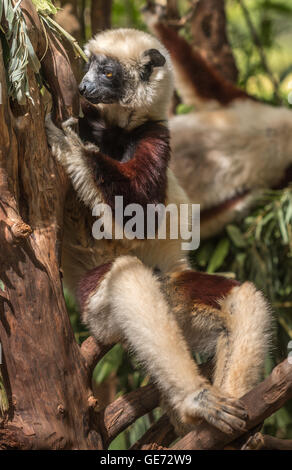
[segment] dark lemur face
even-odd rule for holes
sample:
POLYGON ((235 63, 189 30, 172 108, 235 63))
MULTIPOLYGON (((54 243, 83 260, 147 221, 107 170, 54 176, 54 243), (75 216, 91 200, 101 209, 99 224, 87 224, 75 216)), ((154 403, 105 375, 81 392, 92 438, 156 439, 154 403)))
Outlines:
POLYGON ((87 99, 95 104, 101 103, 106 104, 121 102, 125 101, 127 97, 131 98, 135 91, 141 84, 149 82, 151 76, 154 68, 163 66, 166 61, 165 57, 156 49, 149 49, 143 53, 141 62, 134 65, 123 64, 117 59, 103 55, 91 55, 88 65, 88 70, 81 82, 79 88, 81 94, 87 99))
POLYGON ((119 101, 123 96, 124 90, 125 76, 123 68, 121 64, 118 60, 104 56, 100 56, 92 55, 88 64, 88 69, 79 86, 79 90, 82 95, 94 104, 103 103, 113 103, 119 101))

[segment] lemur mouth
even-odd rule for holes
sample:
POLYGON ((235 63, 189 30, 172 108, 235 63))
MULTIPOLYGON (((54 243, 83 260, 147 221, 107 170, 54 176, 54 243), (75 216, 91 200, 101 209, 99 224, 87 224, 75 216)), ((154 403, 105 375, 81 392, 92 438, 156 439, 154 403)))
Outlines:
MULTIPOLYGON (((244 202, 247 198, 260 189, 261 188, 253 188, 251 189, 246 189, 240 192, 225 200, 221 203, 217 205, 201 211, 201 222, 206 222, 223 213, 227 211, 235 210, 238 206, 244 202)), ((283 189, 289 185, 292 181, 292 164, 286 168, 283 178, 278 183, 273 185, 272 189, 278 190, 283 189)))

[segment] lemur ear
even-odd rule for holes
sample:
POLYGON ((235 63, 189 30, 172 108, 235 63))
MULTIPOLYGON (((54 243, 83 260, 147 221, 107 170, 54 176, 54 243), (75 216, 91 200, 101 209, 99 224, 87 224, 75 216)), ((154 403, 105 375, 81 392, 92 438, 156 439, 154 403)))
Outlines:
POLYGON ((150 50, 146 50, 143 54, 143 60, 144 64, 143 68, 140 73, 141 79, 144 81, 148 81, 152 73, 154 67, 159 67, 164 65, 166 61, 165 57, 156 49, 148 49, 150 50))
POLYGON ((149 56, 151 65, 154 67, 159 67, 164 65, 166 61, 165 57, 156 49, 149 49, 144 52, 143 56, 147 57, 148 56, 149 56))

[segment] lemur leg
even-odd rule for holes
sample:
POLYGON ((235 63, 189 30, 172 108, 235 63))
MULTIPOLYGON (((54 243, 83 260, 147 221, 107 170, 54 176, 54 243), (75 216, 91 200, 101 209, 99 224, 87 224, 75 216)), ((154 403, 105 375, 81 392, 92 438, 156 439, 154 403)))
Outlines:
POLYGON ((230 433, 235 429, 245 429, 246 413, 241 403, 229 397, 226 397, 209 384, 207 380, 200 376, 196 365, 192 358, 182 333, 161 290, 160 282, 146 266, 135 257, 126 256, 116 259, 113 263, 95 269, 87 274, 80 284, 80 301, 83 312, 83 318, 94 336, 105 343, 110 343, 114 341, 126 341, 130 347, 135 353, 139 361, 145 365, 148 371, 182 422, 192 422, 199 417, 205 419, 224 432, 230 433))
POLYGON ((259 381, 264 371, 264 360, 270 346, 271 332, 271 312, 262 294, 249 282, 246 282, 240 286, 233 288, 229 295, 224 298, 220 303, 221 310, 226 317, 227 333, 219 338, 217 345, 217 364, 214 379, 214 384, 224 391, 235 397, 241 397, 255 386, 259 381))
POLYGON ((192 349, 209 353, 215 352, 215 368, 213 382, 216 387, 229 395, 237 398, 242 396, 257 384, 263 372, 264 359, 270 345, 271 325, 271 312, 263 296, 251 283, 247 282, 241 285, 237 282, 220 276, 210 275, 190 271, 186 271, 173 276, 168 287, 168 293, 172 298, 173 305, 182 328, 192 349))

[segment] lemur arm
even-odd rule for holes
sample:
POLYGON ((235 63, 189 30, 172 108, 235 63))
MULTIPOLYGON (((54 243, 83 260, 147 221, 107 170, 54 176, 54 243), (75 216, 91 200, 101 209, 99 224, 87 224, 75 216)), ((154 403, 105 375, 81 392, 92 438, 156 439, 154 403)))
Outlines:
POLYGON ((194 105, 199 108, 204 108, 210 101, 214 101, 214 105, 223 106, 227 105, 236 99, 252 99, 248 94, 228 81, 213 67, 182 37, 176 31, 169 27, 163 22, 158 21, 151 24, 152 30, 170 52, 173 63, 178 86, 184 101, 188 104, 194 105))
MULTIPOLYGON (((165 202, 167 179, 166 170, 170 156, 169 137, 169 132, 166 126, 156 123, 147 123, 135 132, 135 138, 129 143, 133 148, 133 156, 129 161, 121 162, 102 153, 97 146, 90 144, 84 144, 75 132, 71 129, 72 121, 64 122, 63 129, 65 134, 52 123, 51 119, 47 118, 46 124, 48 140, 54 152, 59 160, 66 169, 71 178, 74 187, 85 204, 91 207, 100 202, 104 202, 113 207, 115 202, 115 196, 123 196, 125 205, 134 202, 144 206, 148 203, 156 203, 165 202)), ((115 139, 114 132, 112 138, 115 139)))

